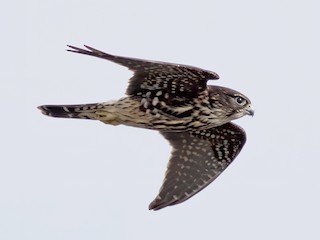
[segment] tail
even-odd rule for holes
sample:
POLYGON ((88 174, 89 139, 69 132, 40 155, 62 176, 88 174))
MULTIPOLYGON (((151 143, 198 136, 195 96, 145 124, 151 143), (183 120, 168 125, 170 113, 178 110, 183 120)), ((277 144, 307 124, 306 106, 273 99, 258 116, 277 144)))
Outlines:
POLYGON ((94 114, 99 108, 99 106, 103 107, 103 105, 95 104, 86 104, 84 105, 47 105, 39 106, 38 109, 40 109, 43 114, 49 116, 53 117, 66 118, 72 118, 91 119, 96 119, 94 118, 94 114))
POLYGON ((108 104, 104 103, 104 104, 98 103, 99 104, 94 104, 72 105, 47 105, 39 106, 38 109, 40 109, 43 114, 51 117, 66 118, 89 119, 95 120, 99 120, 109 124, 117 125, 117 117, 113 110, 114 108, 112 103, 108 104))

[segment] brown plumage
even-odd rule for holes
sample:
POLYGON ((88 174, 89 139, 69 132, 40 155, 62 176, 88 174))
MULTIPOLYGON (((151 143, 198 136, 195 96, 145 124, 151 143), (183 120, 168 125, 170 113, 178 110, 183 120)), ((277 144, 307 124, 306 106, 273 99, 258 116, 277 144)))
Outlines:
POLYGON ((246 135, 242 128, 230 122, 245 115, 253 115, 250 100, 242 94, 234 90, 218 86, 207 86, 207 81, 220 78, 216 73, 198 68, 184 65, 136 59, 111 55, 87 46, 85 49, 70 46, 69 51, 102 58, 125 66, 134 72, 126 91, 127 96, 117 101, 91 104, 71 105, 45 105, 39 107, 43 114, 54 117, 89 119, 98 120, 108 124, 117 125, 121 124, 136 127, 158 130, 170 143, 173 149, 163 184, 158 195, 148 208, 156 210, 161 208, 183 202, 201 190, 214 180, 231 163, 241 150, 246 140, 246 135))

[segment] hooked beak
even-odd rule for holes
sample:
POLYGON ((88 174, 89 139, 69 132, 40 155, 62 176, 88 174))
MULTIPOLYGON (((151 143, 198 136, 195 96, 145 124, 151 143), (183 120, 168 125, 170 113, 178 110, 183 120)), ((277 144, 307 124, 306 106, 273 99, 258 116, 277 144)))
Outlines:
POLYGON ((252 105, 248 105, 246 108, 246 111, 248 115, 253 117, 254 115, 254 111, 251 106, 252 105))

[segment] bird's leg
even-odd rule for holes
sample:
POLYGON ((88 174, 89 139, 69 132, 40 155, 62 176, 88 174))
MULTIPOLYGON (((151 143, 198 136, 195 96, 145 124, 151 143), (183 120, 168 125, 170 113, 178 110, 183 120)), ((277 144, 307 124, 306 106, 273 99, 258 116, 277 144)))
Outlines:
POLYGON ((95 118, 98 120, 103 122, 107 124, 115 125, 119 125, 121 123, 118 121, 118 117, 116 115, 109 112, 103 111, 96 111, 95 114, 95 118))

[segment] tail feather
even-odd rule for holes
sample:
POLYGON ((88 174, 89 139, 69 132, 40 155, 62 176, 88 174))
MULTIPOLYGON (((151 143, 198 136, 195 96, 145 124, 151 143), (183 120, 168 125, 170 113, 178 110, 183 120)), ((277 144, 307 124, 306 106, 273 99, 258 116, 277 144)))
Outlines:
POLYGON ((117 113, 115 111, 114 102, 91 104, 75 105, 47 105, 39 106, 38 109, 40 109, 43 114, 51 117, 66 118, 89 119, 102 121, 104 123, 108 124, 117 125, 122 124, 120 120, 117 113))
POLYGON ((100 109, 104 106, 100 104, 86 104, 84 105, 47 105, 39 106, 38 109, 40 109, 43 114, 49 116, 53 117, 66 118, 72 118, 91 119, 96 119, 95 114, 96 116, 95 112, 100 109))

